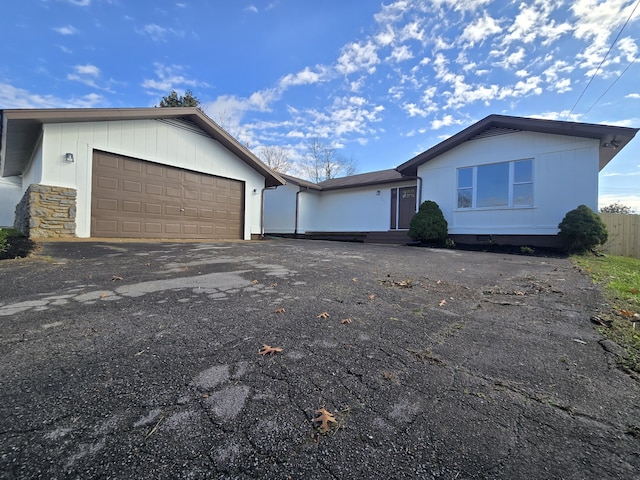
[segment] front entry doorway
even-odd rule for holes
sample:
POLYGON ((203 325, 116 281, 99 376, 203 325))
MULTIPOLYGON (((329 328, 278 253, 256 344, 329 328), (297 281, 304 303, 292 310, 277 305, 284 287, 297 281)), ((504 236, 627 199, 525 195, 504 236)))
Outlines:
POLYGON ((410 187, 401 187, 391 189, 391 217, 390 230, 397 230, 408 229, 410 221, 416 211, 416 186, 410 187))

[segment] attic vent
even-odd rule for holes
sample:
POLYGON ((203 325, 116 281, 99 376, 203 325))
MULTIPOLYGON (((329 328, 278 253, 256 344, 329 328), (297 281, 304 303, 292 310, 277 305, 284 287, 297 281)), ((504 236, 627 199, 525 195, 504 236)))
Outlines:
POLYGON ((179 128, 201 135, 205 136, 209 136, 199 127, 194 123, 188 120, 184 119, 157 119, 158 122, 167 124, 177 128, 179 128))
POLYGON ((472 140, 490 137, 496 136, 513 133, 523 131, 519 129, 506 128, 502 127, 493 127, 480 133, 469 139, 472 140))

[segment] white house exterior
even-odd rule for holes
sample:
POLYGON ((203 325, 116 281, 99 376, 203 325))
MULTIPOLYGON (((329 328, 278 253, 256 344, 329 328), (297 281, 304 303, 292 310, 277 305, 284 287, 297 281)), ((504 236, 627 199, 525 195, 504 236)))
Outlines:
POLYGON ((598 173, 635 135, 638 129, 622 127, 491 115, 401 165, 395 169, 330 180, 316 185, 296 179, 287 178, 288 185, 266 195, 266 233, 304 235, 317 238, 355 238, 366 241, 406 241, 409 220, 423 201, 432 199, 439 205, 448 223, 450 238, 459 243, 489 242, 538 246, 557 246, 558 225, 567 212, 583 204, 597 211, 598 173))
POLYGON ((267 234, 303 235, 315 238, 355 238, 363 240, 372 233, 384 232, 392 233, 386 237, 396 237, 395 233, 400 232, 400 239, 407 240, 406 232, 410 218, 417 209, 416 178, 404 177, 394 170, 385 170, 329 180, 316 184, 285 175, 286 186, 267 191, 265 197, 265 230, 267 234))
POLYGON ((16 204, 21 217, 15 221, 33 236, 118 237, 248 239, 262 234, 263 189, 284 184, 284 180, 266 166, 250 152, 196 108, 145 108, 130 109, 6 110, 2 112, 2 143, 0 149, 0 198, 9 200, 2 207, 0 224, 12 224, 16 204), (47 194, 54 199, 53 204, 48 199, 45 205, 32 205, 47 194), (60 204, 55 201, 61 194, 64 198, 60 204))

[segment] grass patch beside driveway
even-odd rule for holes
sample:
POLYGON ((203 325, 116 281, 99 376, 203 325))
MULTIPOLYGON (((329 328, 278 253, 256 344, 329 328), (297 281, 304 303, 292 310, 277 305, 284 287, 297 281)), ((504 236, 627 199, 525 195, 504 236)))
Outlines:
POLYGON ((600 332, 625 349, 626 355, 620 359, 619 363, 622 368, 636 376, 640 374, 640 329, 638 325, 640 319, 640 259, 617 256, 596 257, 589 255, 573 257, 573 262, 590 274, 594 281, 604 286, 607 299, 612 309, 604 315, 600 332))

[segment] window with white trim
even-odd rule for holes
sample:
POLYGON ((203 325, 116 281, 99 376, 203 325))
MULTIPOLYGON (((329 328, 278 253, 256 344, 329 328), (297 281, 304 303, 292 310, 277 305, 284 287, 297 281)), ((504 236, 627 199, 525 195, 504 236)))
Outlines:
POLYGON ((522 160, 459 168, 457 172, 457 205, 459 209, 476 208, 493 208, 526 207, 533 206, 533 159, 522 160))

